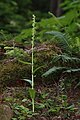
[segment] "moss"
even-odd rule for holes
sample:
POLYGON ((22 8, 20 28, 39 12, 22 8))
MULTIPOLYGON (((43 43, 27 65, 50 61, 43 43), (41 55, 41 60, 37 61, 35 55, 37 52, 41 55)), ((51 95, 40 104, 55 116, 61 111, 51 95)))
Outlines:
MULTIPOLYGON (((6 58, 6 60, 4 60, 0 61, 0 90, 1 92, 1 88, 6 88, 7 85, 14 85, 16 86, 19 82, 18 83, 15 81, 25 78, 30 79, 31 77, 31 67, 30 65, 26 65, 15 60, 11 60, 6 58)), ((34 56, 34 69, 35 69, 41 66, 45 65, 44 69, 43 67, 39 69, 36 73, 35 81, 37 78, 38 80, 41 79, 41 76, 44 72, 47 67, 50 66, 50 63, 53 55, 56 54, 57 54, 57 52, 55 48, 55 46, 53 43, 52 45, 48 44, 43 44, 35 47, 34 56)), ((25 59, 25 61, 31 61, 31 51, 29 55, 30 56, 25 57, 27 58, 22 58, 23 60, 25 59)))
POLYGON ((11 85, 15 84, 16 86, 16 81, 23 78, 28 77, 29 77, 30 72, 29 69, 30 69, 29 66, 26 65, 26 66, 17 62, 8 62, 10 63, 0 64, 0 92, 1 90, 1 89, 6 87, 7 85, 11 84, 11 85))

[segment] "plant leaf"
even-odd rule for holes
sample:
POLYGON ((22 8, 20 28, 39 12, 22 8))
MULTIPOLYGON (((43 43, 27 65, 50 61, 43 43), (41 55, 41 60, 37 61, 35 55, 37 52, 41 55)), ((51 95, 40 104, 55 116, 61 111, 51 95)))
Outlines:
POLYGON ((57 72, 67 69, 64 67, 58 67, 54 66, 54 67, 50 69, 41 76, 43 77, 47 77, 47 76, 56 72, 57 72))
POLYGON ((15 48, 13 47, 9 47, 7 46, 3 48, 6 50, 11 50, 15 48))
POLYGON ((35 90, 31 88, 29 88, 29 91, 31 99, 34 99, 35 97, 35 90))
POLYGON ((75 68, 77 69, 69 69, 64 72, 70 73, 73 72, 80 72, 80 68, 75 68))
POLYGON ((19 58, 18 61, 24 64, 31 65, 32 63, 20 60, 19 58))
POLYGON ((63 55, 55 55, 52 60, 53 63, 56 63, 60 61, 60 60, 65 63, 67 62, 72 63, 72 62, 75 63, 80 63, 80 59, 76 57, 71 57, 65 54, 61 54, 63 55))
POLYGON ((43 66, 40 66, 34 70, 34 73, 38 71, 39 69, 45 66, 46 65, 41 65, 43 66))
POLYGON ((60 41, 62 41, 63 44, 65 41, 65 45, 69 48, 67 49, 70 49, 70 46, 68 42, 68 38, 62 33, 57 31, 49 31, 51 32, 46 32, 46 34, 54 35, 56 38, 60 39, 60 41))
POLYGON ((32 85, 32 81, 28 79, 21 79, 23 80, 29 83, 31 84, 29 85, 32 85))

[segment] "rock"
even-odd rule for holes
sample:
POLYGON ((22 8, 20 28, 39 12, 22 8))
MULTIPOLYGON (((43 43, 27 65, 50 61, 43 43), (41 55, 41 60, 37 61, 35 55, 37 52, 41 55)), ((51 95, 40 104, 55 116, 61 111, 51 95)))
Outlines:
POLYGON ((11 119, 13 115, 13 113, 11 109, 8 105, 1 104, 0 107, 0 120, 11 120, 11 119))

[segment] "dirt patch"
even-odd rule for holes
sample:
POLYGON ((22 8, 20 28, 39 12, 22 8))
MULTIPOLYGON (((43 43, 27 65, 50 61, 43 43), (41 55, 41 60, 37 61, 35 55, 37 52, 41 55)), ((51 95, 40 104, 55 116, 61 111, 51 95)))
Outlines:
POLYGON ((11 119, 13 115, 13 113, 11 109, 8 105, 1 104, 0 107, 0 120, 11 120, 11 119))

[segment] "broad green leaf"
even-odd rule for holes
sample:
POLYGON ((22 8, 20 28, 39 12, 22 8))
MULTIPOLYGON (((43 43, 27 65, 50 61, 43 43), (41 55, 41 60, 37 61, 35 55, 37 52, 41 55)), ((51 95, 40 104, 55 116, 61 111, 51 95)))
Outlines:
POLYGON ((29 92, 31 99, 34 99, 35 97, 35 90, 31 88, 29 88, 29 92))

